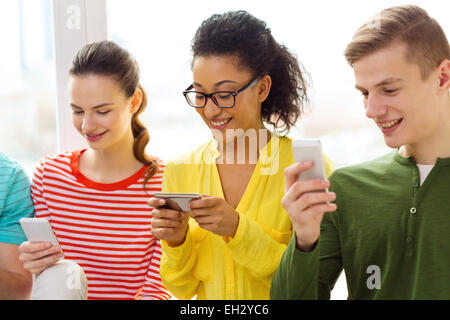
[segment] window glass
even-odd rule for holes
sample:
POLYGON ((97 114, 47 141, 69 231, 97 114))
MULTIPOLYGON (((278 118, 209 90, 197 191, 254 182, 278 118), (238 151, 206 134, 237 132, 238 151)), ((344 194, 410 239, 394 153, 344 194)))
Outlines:
MULTIPOLYGON (((266 21, 276 40, 294 51, 312 78, 311 99, 313 103, 313 112, 304 116, 289 136, 293 138, 308 137, 317 137, 322 139, 324 151, 338 167, 368 160, 390 151, 385 145, 381 132, 370 120, 366 119, 360 93, 354 87, 354 75, 343 56, 345 47, 358 27, 377 12, 389 6, 404 4, 403 1, 387 0, 373 2, 350 0, 345 2, 328 0, 314 1, 241 1, 237 0, 219 1, 173 1, 107 0, 109 37, 129 49, 136 57, 141 66, 143 84, 149 95, 148 109, 143 116, 144 123, 148 126, 151 137, 148 151, 166 160, 184 151, 190 150, 208 140, 211 135, 194 109, 187 104, 181 93, 192 81, 190 43, 197 28, 202 21, 214 13, 243 9, 266 21)), ((450 33, 447 12, 442 6, 449 8, 449 4, 443 1, 409 1, 424 8, 440 22, 446 32, 450 33)))
POLYGON ((0 28, 2 32, 2 48, 0 52, 0 151, 17 160, 24 166, 27 172, 31 174, 36 164, 42 156, 56 151, 56 110, 55 71, 53 48, 53 27, 51 0, 21 0, 17 1, 0 1, 0 28))

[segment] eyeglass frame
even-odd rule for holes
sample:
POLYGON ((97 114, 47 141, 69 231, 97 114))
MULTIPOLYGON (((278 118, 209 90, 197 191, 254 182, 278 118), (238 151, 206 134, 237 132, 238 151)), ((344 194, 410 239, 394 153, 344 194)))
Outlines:
POLYGON ((257 77, 243 87, 236 91, 219 91, 213 92, 209 94, 198 91, 194 91, 190 90, 194 88, 192 83, 188 88, 183 91, 183 94, 188 104, 192 107, 200 109, 206 106, 208 98, 212 100, 214 104, 220 108, 225 108, 223 109, 232 108, 235 106, 236 98, 236 96, 246 90, 255 86, 260 79, 260 77, 257 77), (228 93, 232 95, 233 97, 233 105, 228 107, 222 106, 218 104, 212 96, 218 93, 228 93), (202 94, 205 98, 203 106, 194 106, 190 104, 188 98, 187 99, 187 94, 193 92, 194 92, 198 94, 202 94))

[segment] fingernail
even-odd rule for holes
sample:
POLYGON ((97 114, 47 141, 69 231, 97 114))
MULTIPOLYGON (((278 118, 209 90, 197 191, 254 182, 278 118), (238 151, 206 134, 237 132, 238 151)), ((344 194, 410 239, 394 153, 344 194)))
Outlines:
POLYGON ((159 199, 158 202, 159 205, 163 205, 165 202, 165 200, 161 199, 159 199))
POLYGON ((327 180, 322 180, 321 183, 323 186, 327 186, 329 183, 329 181, 327 180))

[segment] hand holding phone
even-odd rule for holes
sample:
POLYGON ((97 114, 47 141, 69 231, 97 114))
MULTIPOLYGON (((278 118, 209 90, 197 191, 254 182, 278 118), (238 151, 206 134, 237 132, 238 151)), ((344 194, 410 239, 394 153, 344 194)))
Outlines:
POLYGON ((300 173, 299 178, 300 181, 303 181, 315 179, 321 179, 326 180, 326 175, 322 150, 321 141, 317 139, 307 139, 303 140, 297 140, 292 142, 292 146, 293 152, 294 162, 305 162, 309 161, 313 162, 313 167, 307 170, 300 173))
POLYGON ((63 252, 59 244, 51 226, 47 219, 37 218, 21 218, 19 221, 29 241, 22 243, 19 247, 19 258, 20 260, 28 271, 33 274, 38 274, 55 263, 59 260, 64 258, 63 252))
POLYGON ((293 141, 292 146, 294 159, 296 163, 285 170, 285 194, 281 203, 289 215, 296 233, 297 248, 303 251, 311 251, 317 242, 320 234, 320 226, 323 216, 327 212, 332 212, 337 209, 336 205, 329 202, 336 199, 335 193, 328 192, 329 182, 326 178, 325 169, 321 145, 319 140, 302 140, 298 141, 293 141))
POLYGON ((155 193, 153 198, 149 199, 148 204, 154 208, 152 220, 152 234, 157 238, 161 240, 165 240, 169 245, 174 247, 184 243, 188 227, 189 214, 186 212, 190 211, 189 203, 191 200, 201 198, 200 194, 160 193, 155 193))

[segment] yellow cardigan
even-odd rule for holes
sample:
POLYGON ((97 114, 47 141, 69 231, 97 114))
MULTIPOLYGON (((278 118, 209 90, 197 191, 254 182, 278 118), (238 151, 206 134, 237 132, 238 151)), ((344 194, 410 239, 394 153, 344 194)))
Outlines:
MULTIPOLYGON (((185 242, 177 247, 171 247, 163 240, 160 272, 163 283, 172 294, 179 299, 189 299, 196 295, 198 299, 269 299, 271 281, 292 234, 291 220, 281 204, 281 200, 284 194, 284 168, 294 163, 290 138, 274 136, 260 151, 260 156, 247 187, 236 209, 240 216, 239 224, 234 238, 227 239, 200 228, 191 217, 185 242)), ((216 159, 219 155, 216 141, 212 140, 202 145, 195 151, 167 164, 164 175, 162 188, 164 192, 199 193, 224 198, 221 183, 216 164, 216 159)), ((327 177, 331 172, 334 164, 324 155, 327 177)))

